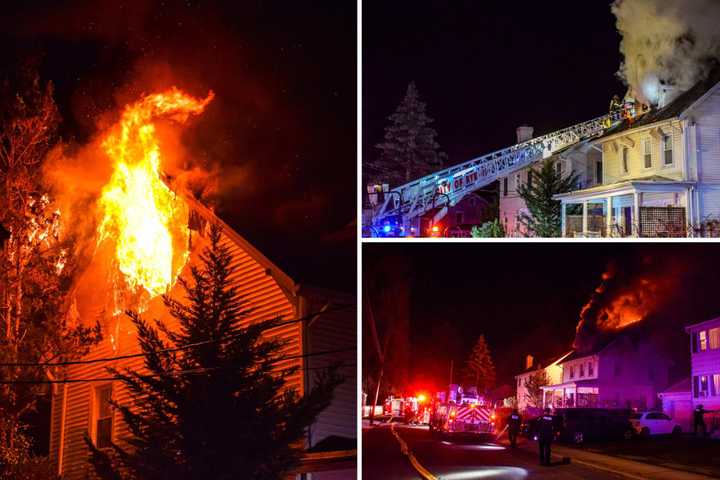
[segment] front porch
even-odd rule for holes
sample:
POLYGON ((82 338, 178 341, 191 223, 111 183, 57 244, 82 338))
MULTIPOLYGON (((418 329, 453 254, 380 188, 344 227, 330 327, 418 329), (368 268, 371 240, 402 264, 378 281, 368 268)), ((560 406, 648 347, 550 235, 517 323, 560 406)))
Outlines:
POLYGON ((689 220, 693 214, 687 209, 692 207, 692 192, 695 183, 675 181, 661 177, 652 177, 644 179, 633 180, 557 195, 553 198, 561 201, 561 229, 563 237, 588 238, 617 237, 687 237, 689 220))
POLYGON ((599 390, 596 381, 590 380, 570 382, 560 384, 543 386, 543 408, 571 408, 580 407, 593 408, 598 406, 598 398, 599 390))

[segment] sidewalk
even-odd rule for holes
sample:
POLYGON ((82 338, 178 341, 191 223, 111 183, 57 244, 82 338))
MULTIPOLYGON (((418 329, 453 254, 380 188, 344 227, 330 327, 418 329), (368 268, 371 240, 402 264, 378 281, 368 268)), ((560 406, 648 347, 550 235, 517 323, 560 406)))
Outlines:
MULTIPOLYGON (((561 461, 563 457, 569 457, 571 462, 589 466, 598 469, 603 470, 630 478, 645 480, 649 479, 658 480, 696 480, 713 479, 714 477, 659 465, 655 465, 618 457, 591 452, 554 443, 552 447, 553 461, 561 461)), ((520 444, 519 448, 537 453, 537 442, 528 441, 520 444)))

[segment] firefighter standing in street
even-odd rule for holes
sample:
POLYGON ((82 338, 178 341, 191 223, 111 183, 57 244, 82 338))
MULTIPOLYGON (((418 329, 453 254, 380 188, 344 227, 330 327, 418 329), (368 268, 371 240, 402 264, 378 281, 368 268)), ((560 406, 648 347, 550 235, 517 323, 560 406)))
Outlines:
POLYGON ((551 463, 551 445, 554 438, 554 432, 553 417, 551 416, 550 409, 546 408, 544 411, 544 415, 538 420, 538 434, 537 434, 539 449, 540 465, 544 465, 549 466, 551 463))
POLYGON ((513 409, 511 415, 509 416, 507 425, 508 429, 508 435, 510 443, 511 448, 515 448, 517 443, 517 438, 520 431, 521 423, 522 419, 517 409, 513 409))
POLYGON ((694 435, 697 436, 698 434, 698 429, 701 428, 703 433, 703 437, 707 436, 707 428, 705 423, 704 416, 707 413, 712 413, 715 411, 705 410, 703 405, 701 404, 695 408, 693 416, 694 418, 694 435))

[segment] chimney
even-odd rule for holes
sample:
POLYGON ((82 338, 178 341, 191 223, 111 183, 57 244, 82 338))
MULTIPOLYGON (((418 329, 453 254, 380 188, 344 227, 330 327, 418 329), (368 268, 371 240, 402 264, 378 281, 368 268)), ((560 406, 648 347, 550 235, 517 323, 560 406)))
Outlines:
POLYGON ((527 355, 526 358, 526 370, 530 370, 533 366, 534 362, 534 357, 531 355, 527 355))
POLYGON ((533 138, 534 128, 531 126, 524 125, 517 128, 516 132, 517 136, 517 143, 523 143, 533 138))

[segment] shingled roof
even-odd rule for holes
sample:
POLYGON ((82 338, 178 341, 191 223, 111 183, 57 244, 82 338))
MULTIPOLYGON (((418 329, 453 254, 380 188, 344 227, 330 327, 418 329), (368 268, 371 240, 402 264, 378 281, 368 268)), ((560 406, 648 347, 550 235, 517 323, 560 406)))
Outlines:
POLYGON ((711 89, 720 82, 720 67, 714 69, 705 80, 699 82, 689 90, 683 93, 670 103, 661 109, 654 109, 644 115, 638 120, 631 123, 625 120, 620 124, 608 130, 602 135, 596 138, 599 139, 615 135, 624 131, 636 128, 651 125, 663 121, 678 117, 689 108, 711 89))

